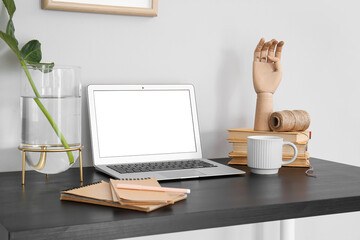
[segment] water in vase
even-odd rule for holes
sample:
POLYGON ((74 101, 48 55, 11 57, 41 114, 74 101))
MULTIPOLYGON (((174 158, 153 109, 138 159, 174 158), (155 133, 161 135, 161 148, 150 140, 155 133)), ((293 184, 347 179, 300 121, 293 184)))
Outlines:
MULTIPOLYGON (((62 134, 67 143, 71 147, 79 147, 81 140, 81 130, 80 126, 81 116, 81 97, 69 96, 64 96, 60 97, 44 97, 40 98, 28 97, 21 97, 21 105, 22 109, 21 116, 22 131, 21 140, 21 147, 25 148, 40 149, 44 148, 51 149, 64 149, 64 146, 59 135, 62 134), (56 125, 56 127, 53 127, 46 115, 50 116, 56 125), (48 114, 44 113, 39 106, 39 101, 44 107, 48 114), (34 100, 39 100, 38 103, 34 100), (55 131, 57 126, 58 131, 55 131)), ((44 159, 44 153, 36 152, 26 152, 26 162, 34 169, 40 172, 50 174, 62 172, 66 170, 71 166, 69 154, 73 156, 73 162, 76 162, 78 155, 78 151, 71 151, 71 153, 61 152, 55 152, 47 153, 44 159)))

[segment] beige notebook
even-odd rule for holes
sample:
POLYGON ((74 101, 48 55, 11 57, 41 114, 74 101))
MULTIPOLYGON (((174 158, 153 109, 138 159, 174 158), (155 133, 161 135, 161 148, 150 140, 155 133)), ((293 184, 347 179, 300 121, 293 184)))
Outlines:
MULTIPOLYGON (((141 204, 131 203, 120 203, 117 197, 112 195, 110 184, 104 181, 101 182, 61 192, 60 200, 64 200, 71 201, 87 203, 113 207, 130 209, 142 211, 149 212, 169 204, 168 202, 164 203, 157 203, 153 202, 149 203, 143 202, 141 204)), ((187 194, 177 194, 173 196, 173 201, 176 202, 187 198, 187 194)))
POLYGON ((119 183, 134 184, 140 185, 151 186, 161 187, 155 178, 147 178, 149 179, 129 180, 118 180, 110 179, 110 184, 112 189, 111 192, 115 193, 120 203, 136 203, 140 204, 144 203, 165 204, 173 204, 175 200, 183 194, 171 194, 166 192, 148 191, 137 190, 119 189, 115 186, 119 183))

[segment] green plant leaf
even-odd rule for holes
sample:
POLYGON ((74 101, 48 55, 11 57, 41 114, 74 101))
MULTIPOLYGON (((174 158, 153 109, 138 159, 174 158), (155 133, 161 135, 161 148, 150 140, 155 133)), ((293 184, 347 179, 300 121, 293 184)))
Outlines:
POLYGON ((16 9, 16 7, 14 1, 15 0, 3 0, 3 2, 7 10, 10 17, 11 20, 12 18, 12 17, 16 9))
POLYGON ((21 52, 21 56, 25 63, 29 64, 30 65, 36 69, 46 73, 53 71, 54 63, 40 63, 42 57, 41 48, 41 43, 37 40, 31 40, 22 47, 21 52))
POLYGON ((11 36, 16 40, 15 36, 14 33, 15 35, 15 30, 14 25, 12 19, 9 19, 6 30, 6 33, 11 36))
POLYGON ((22 47, 21 52, 21 56, 24 60, 25 62, 40 63, 42 57, 41 50, 41 43, 37 40, 31 40, 22 47))
POLYGON ((18 47, 18 43, 16 39, 10 35, 1 31, 0 32, 0 38, 6 43, 19 59, 21 59, 21 55, 20 51, 18 47))
POLYGON ((52 71, 55 64, 53 63, 39 63, 28 61, 27 60, 27 64, 31 65, 34 69, 40 70, 41 72, 48 73, 52 71))

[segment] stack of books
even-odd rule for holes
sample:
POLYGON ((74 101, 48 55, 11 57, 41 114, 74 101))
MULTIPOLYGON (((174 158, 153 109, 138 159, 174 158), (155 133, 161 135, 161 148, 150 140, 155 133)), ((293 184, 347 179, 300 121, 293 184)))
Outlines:
POLYGON ((147 188, 156 189, 162 188, 155 178, 150 178, 146 179, 134 179, 118 180, 110 179, 110 182, 103 181, 93 184, 60 192, 60 200, 72 201, 107 206, 149 212, 162 207, 172 204, 181 200, 186 199, 187 195, 186 193, 171 192, 166 192, 155 190, 154 191, 124 188, 119 188, 119 184, 126 185, 142 186, 143 189, 147 188))
MULTIPOLYGON (((298 154, 296 160, 293 162, 283 166, 300 167, 310 167, 308 147, 308 143, 311 136, 311 131, 295 132, 282 132, 260 131, 256 131, 250 128, 239 128, 235 129, 228 129, 228 138, 229 142, 233 145, 233 151, 229 155, 232 159, 228 164, 234 164, 247 165, 247 136, 263 136, 265 135, 282 137, 284 141, 288 141, 294 143, 298 150, 298 154)), ((289 146, 285 145, 283 148, 283 160, 286 161, 291 159, 295 151, 289 146)))

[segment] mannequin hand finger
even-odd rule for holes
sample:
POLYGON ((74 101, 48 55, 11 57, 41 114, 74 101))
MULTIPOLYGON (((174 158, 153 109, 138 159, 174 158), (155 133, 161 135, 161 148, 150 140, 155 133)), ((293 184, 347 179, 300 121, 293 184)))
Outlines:
POLYGON ((274 39, 271 42, 271 44, 268 51, 268 55, 267 62, 273 63, 274 62, 272 58, 275 56, 275 48, 278 43, 278 41, 274 39))
POLYGON ((275 57, 280 59, 281 61, 281 56, 282 48, 284 44, 283 40, 282 42, 281 40, 277 45, 275 55, 275 57))
POLYGON ((280 59, 276 57, 268 55, 268 62, 275 63, 279 61, 280 61, 280 59))
POLYGON ((265 39, 263 38, 261 38, 255 50, 254 55, 254 61, 256 62, 260 62, 260 56, 261 50, 265 42, 265 39))
POLYGON ((267 52, 270 45, 270 42, 266 42, 263 46, 261 50, 260 58, 260 62, 266 62, 267 56, 267 52))
POLYGON ((281 63, 280 59, 275 57, 269 56, 268 57, 268 62, 272 63, 270 62, 274 63, 274 70, 276 71, 281 70, 281 63))

